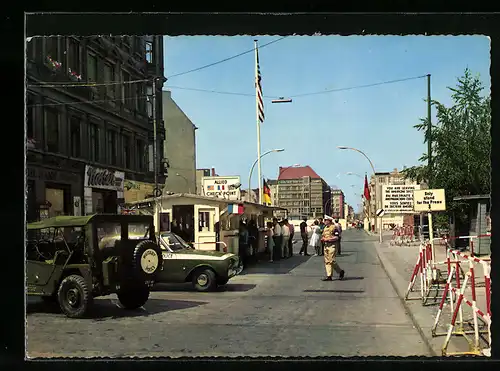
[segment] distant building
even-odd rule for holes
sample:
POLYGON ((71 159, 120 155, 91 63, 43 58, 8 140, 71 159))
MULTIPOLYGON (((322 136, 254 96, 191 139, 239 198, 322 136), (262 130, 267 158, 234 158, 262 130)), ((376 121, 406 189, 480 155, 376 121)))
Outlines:
POLYGON ((330 215, 330 206, 328 201, 330 197, 330 189, 326 182, 309 166, 292 166, 290 167, 280 167, 277 183, 277 206, 282 207, 287 209, 289 219, 314 218, 323 217, 325 213, 330 215))
POLYGON ((197 184, 196 173, 196 132, 197 128, 172 98, 170 91, 163 91, 163 113, 165 128, 164 154, 169 164, 169 175, 165 183, 165 191, 180 193, 196 193, 197 184))
POLYGON ((332 217, 336 217, 342 219, 344 219, 345 215, 344 204, 345 197, 343 192, 342 190, 335 187, 331 187, 331 213, 332 217))

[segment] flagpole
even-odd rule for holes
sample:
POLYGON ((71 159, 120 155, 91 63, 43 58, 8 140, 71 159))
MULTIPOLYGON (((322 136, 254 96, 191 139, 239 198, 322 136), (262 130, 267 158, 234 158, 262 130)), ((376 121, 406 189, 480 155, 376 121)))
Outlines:
POLYGON ((257 40, 254 40, 255 54, 255 73, 256 95, 256 114, 257 136, 257 146, 258 168, 259 190, 259 204, 263 203, 262 185, 261 170, 261 148, 260 127, 259 110, 258 81, 258 49, 257 40))

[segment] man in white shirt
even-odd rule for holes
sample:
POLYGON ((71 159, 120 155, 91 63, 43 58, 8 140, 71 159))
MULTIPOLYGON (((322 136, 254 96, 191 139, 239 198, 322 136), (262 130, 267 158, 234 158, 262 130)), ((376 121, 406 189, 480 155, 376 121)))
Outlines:
POLYGON ((282 220, 280 224, 281 224, 282 236, 282 257, 285 258, 289 258, 288 243, 290 236, 290 230, 288 226, 286 224, 286 220, 282 220))
POLYGON ((273 235, 274 245, 276 249, 274 256, 274 260, 278 260, 281 258, 282 242, 282 229, 279 223, 278 222, 277 218, 273 218, 273 225, 274 223, 273 231, 273 235))

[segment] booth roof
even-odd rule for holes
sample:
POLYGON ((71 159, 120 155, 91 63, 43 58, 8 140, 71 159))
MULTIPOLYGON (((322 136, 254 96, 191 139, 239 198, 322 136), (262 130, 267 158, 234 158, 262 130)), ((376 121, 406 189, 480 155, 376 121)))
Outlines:
MULTIPOLYGON (((201 200, 205 201, 218 202, 228 204, 239 204, 250 205, 262 208, 269 210, 287 210, 284 208, 279 207, 263 205, 246 201, 233 200, 229 200, 213 197, 204 196, 195 194, 183 193, 175 193, 177 194, 164 195, 159 198, 162 199, 166 199, 183 198, 183 197, 201 200)), ((132 205, 155 201, 155 198, 150 198, 142 200, 127 203, 132 205)))

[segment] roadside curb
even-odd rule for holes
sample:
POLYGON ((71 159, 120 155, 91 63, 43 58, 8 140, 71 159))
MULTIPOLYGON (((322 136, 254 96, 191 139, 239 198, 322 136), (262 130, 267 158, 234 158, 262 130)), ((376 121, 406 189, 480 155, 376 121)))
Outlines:
POLYGON ((420 325, 417 319, 409 305, 409 303, 404 299, 405 293, 400 289, 396 283, 396 280, 400 281, 405 282, 403 277, 398 273, 391 262, 386 257, 384 253, 380 248, 377 242, 372 241, 375 248, 377 252, 378 257, 382 267, 386 273, 403 306, 408 314, 413 324, 419 333, 421 337, 428 349, 432 357, 439 357, 438 353, 434 349, 425 332, 420 325))

